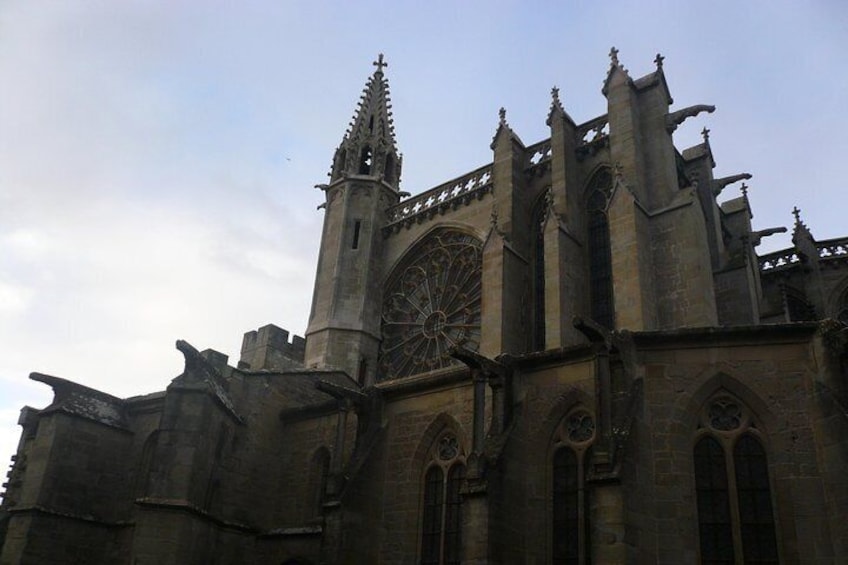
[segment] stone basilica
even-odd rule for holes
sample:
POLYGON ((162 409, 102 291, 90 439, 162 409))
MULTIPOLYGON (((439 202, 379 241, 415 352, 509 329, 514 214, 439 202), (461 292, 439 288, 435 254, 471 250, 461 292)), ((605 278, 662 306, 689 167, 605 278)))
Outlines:
POLYGON ((792 248, 760 257, 755 250, 761 239, 784 228, 754 230, 744 183, 738 197, 716 201, 721 192, 751 175, 717 169, 707 131, 696 147, 676 148, 671 134, 688 118, 715 108, 702 104, 673 109, 660 55, 652 72, 634 80, 613 51, 603 90, 608 112, 579 124, 565 111, 554 88, 548 118, 550 138, 525 146, 502 112, 492 144, 492 162, 413 197, 399 190, 402 162, 396 145, 382 55, 368 80, 353 120, 335 153, 323 208, 324 224, 310 319, 304 340, 272 324, 247 333, 235 367, 220 353, 178 341, 186 369, 163 391, 124 400, 54 376, 34 373, 29 377, 53 388, 54 400, 42 409, 23 407, 21 440, 7 479, 0 515, 0 562, 114 564, 398 564, 833 563, 848 554, 848 354, 848 238, 818 242, 795 210, 792 248))

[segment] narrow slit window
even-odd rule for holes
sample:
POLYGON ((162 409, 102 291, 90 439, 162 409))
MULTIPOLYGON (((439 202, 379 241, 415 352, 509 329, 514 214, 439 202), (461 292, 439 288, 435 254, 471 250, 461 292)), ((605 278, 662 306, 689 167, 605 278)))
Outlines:
POLYGON ((359 245, 360 234, 361 228, 361 220, 356 220, 354 224, 353 236, 352 243, 352 249, 358 249, 359 245))

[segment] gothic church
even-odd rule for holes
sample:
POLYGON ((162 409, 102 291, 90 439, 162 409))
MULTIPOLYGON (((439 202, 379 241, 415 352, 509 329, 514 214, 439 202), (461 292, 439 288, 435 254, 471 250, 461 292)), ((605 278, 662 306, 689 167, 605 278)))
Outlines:
POLYGON ((718 195, 751 175, 717 170, 708 134, 695 147, 675 148, 672 134, 686 119, 715 108, 699 104, 673 109, 660 55, 647 75, 632 79, 613 50, 604 86, 607 114, 575 123, 552 90, 548 138, 526 146, 501 113, 492 144, 492 162, 413 197, 398 189, 403 165, 395 140, 382 55, 333 160, 329 183, 322 184, 324 224, 310 318, 304 340, 271 324, 245 334, 239 362, 178 340, 186 368, 164 391, 123 399, 53 376, 33 372, 29 377, 53 388, 55 400, 45 408, 22 408, 22 437, 11 467, 0 512, 0 563, 171 564, 401 564, 834 563, 848 554, 848 356, 848 238, 818 242, 796 212, 792 248, 758 257, 755 247, 780 228, 754 230, 746 189, 719 204, 718 195))

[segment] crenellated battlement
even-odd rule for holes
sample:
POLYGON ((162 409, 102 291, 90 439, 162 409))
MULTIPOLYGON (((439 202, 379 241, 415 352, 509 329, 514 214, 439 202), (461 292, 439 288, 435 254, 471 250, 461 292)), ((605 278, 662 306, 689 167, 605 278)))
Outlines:
POLYGON ((238 368, 256 371, 263 370, 281 370, 299 367, 303 366, 306 340, 302 337, 294 334, 289 342, 289 332, 273 324, 268 324, 258 329, 247 332, 244 335, 238 368))

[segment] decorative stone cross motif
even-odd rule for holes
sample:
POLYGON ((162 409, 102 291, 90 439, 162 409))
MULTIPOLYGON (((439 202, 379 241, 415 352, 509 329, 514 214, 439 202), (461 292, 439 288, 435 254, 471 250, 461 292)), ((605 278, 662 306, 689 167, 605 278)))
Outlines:
POLYGON ((654 61, 658 69, 662 69, 663 65, 664 57, 659 53, 657 53, 655 58, 654 61))
POLYGON ((801 210, 796 206, 794 206, 792 212, 793 216, 795 217, 795 221, 796 223, 800 223, 800 214, 801 210))
POLYGON ((379 52, 378 56, 378 60, 373 62, 372 64, 378 68, 377 72, 382 73, 383 69, 383 67, 387 67, 388 63, 384 62, 384 54, 379 52))
POLYGON ((708 128, 704 127, 701 133, 705 142, 709 140, 709 135, 710 131, 708 128))
POLYGON ((506 111, 504 107, 499 108, 499 118, 500 124, 504 125, 506 122, 506 111))

